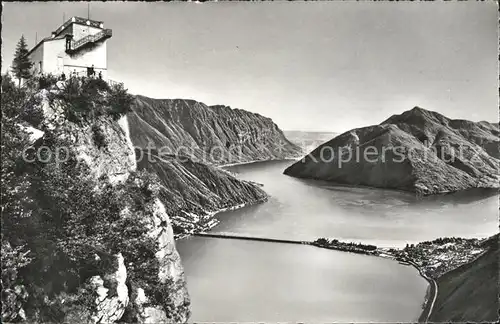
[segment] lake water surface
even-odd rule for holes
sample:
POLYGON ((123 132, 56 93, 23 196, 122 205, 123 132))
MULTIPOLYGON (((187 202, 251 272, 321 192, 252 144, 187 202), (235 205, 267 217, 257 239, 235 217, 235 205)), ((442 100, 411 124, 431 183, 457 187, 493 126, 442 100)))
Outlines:
MULTIPOLYGON (((209 238, 193 237, 176 242, 182 258, 192 302, 192 321, 247 322, 251 321, 358 322, 408 322, 418 319, 428 283, 413 269, 390 260, 323 249, 307 246, 209 238)), ((406 244, 446 236, 474 237, 494 234, 497 227, 497 196, 488 191, 478 191, 420 199, 411 194, 379 189, 340 187, 323 182, 302 180, 282 175, 283 170, 293 161, 274 161, 229 167, 239 178, 262 183, 270 198, 268 202, 234 211, 221 213, 217 216, 221 222, 212 232, 234 233, 262 237, 307 240, 325 237, 376 244, 380 246, 402 246, 406 244)))

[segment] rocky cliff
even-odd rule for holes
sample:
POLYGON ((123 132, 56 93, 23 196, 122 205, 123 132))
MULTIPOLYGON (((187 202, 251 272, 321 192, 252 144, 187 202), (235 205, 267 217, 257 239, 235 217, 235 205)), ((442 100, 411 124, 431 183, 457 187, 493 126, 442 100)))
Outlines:
POLYGON ((498 247, 499 243, 499 235, 498 234, 482 243, 487 247, 486 251, 474 261, 464 265, 445 274, 437 279, 438 289, 438 293, 434 307, 429 319, 432 322, 498 322, 499 296, 499 290, 498 286, 499 278, 499 259, 500 255, 498 247))
POLYGON ((152 147, 156 148, 160 154, 186 155, 196 161, 219 165, 260 160, 281 159, 299 157, 302 153, 300 148, 288 141, 276 124, 270 119, 260 115, 239 109, 232 109, 226 106, 209 106, 193 100, 171 99, 153 99, 137 95, 131 112, 128 116, 133 144, 140 148, 152 147))
POLYGON ((284 173, 295 177, 328 180, 339 184, 360 185, 409 191, 424 195, 451 192, 477 187, 488 188, 497 188, 499 177, 499 125, 486 122, 474 122, 463 120, 452 120, 438 113, 416 107, 399 115, 395 115, 380 124, 356 129, 346 132, 319 146, 303 159, 286 169, 284 173))
MULTIPOLYGON (((2 165, 2 171, 9 170, 2 177, 2 264, 8 268, 2 267, 2 321, 73 322, 106 323, 122 321, 151 323, 166 322, 187 322, 189 315, 189 300, 181 260, 176 250, 171 222, 167 211, 159 196, 160 185, 153 175, 144 171, 137 171, 135 155, 128 133, 126 117, 118 118, 114 105, 117 95, 126 101, 127 97, 121 89, 111 89, 100 81, 70 84, 72 80, 35 92, 7 94, 10 102, 2 100, 2 105, 22 106, 22 111, 2 119, 2 126, 9 129, 2 141, 2 156, 13 163, 2 165), (36 129, 37 138, 32 149, 22 152, 28 129, 36 129), (30 125, 21 126, 15 123, 19 115, 27 115, 30 125), (82 117, 86 111, 93 113, 91 119, 82 117), (91 94, 84 103, 82 93, 91 94)), ((6 91, 18 91, 2 83, 2 97, 6 96, 6 91)))
POLYGON ((237 179, 227 172, 214 166, 219 165, 259 160, 280 159, 300 156, 301 149, 287 140, 280 129, 268 118, 239 109, 233 109, 223 106, 209 106, 193 100, 169 99, 162 100, 136 96, 131 111, 128 115, 130 137, 136 150, 138 168, 157 174, 162 184, 160 195, 173 222, 175 233, 181 235, 211 228, 218 223, 212 217, 216 212, 261 202, 267 199, 266 195, 257 185, 237 179))
POLYGON ((31 156, 33 163, 23 166, 28 190, 18 192, 13 199, 29 197, 31 210, 37 210, 29 221, 35 228, 27 230, 25 224, 13 224, 6 234, 21 231, 26 234, 21 243, 10 239, 1 248, 15 260, 34 255, 33 259, 20 269, 13 270, 3 295, 2 319, 7 320, 110 322, 186 322, 189 316, 189 299, 180 258, 175 248, 174 233, 181 236, 201 230, 207 230, 218 223, 212 216, 219 211, 265 201, 268 196, 256 184, 236 179, 228 171, 193 160, 210 147, 201 145, 196 147, 194 156, 186 152, 174 154, 134 146, 138 139, 153 139, 174 149, 186 142, 192 145, 201 142, 208 131, 212 149, 223 141, 232 141, 238 132, 223 129, 234 124, 253 132, 242 148, 243 155, 237 157, 239 162, 249 159, 285 157, 297 148, 286 142, 284 152, 274 154, 267 148, 258 147, 265 140, 256 130, 268 130, 272 136, 286 141, 281 132, 269 119, 241 111, 206 106, 193 102, 180 108, 171 101, 156 107, 157 101, 139 97, 128 116, 119 115, 113 104, 123 105, 129 97, 122 89, 113 90, 100 81, 70 83, 66 84, 59 82, 50 88, 28 94, 24 100, 22 115, 26 117, 20 129, 34 144, 32 155, 43 148, 67 158, 62 163, 43 158, 50 163, 41 163, 31 156), (40 244, 40 235, 54 227, 58 228, 49 238, 58 242, 49 249, 62 249, 61 254, 72 262, 47 261, 44 253, 32 253, 40 244), (38 266, 40 274, 29 285, 17 284, 38 266), (54 273, 64 274, 70 284, 59 286, 54 282, 67 280, 53 277, 54 273), (163 130, 167 138, 147 123, 170 125, 163 130), (199 125, 199 136, 195 136, 190 123, 199 125), (137 109, 143 101, 148 103, 143 110, 137 109), (163 113, 164 120, 157 119, 157 113, 163 113), (168 107, 185 111, 169 112, 168 107), (137 114, 141 110, 147 122, 137 114), (67 214, 61 224, 60 214, 67 214), (220 125, 211 131, 210 125, 220 125))
MULTIPOLYGON (((211 217, 217 212, 224 210, 236 208, 265 201, 267 197, 266 193, 253 183, 237 179, 222 169, 194 161, 187 157, 183 158, 165 155, 161 158, 152 153, 138 160, 138 169, 147 170, 155 174, 159 177, 161 185, 159 196, 161 200, 165 202, 167 212, 172 220, 175 234, 187 234, 202 230, 207 230, 216 225, 217 221, 211 217)), ((141 151, 138 155, 147 153, 141 151)))

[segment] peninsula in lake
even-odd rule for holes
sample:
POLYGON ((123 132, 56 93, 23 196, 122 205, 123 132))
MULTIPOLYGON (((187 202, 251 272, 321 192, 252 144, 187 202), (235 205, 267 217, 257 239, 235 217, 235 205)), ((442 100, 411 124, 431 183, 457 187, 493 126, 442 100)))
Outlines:
POLYGON ((346 132, 319 146, 304 158, 286 169, 284 173, 293 177, 325 180, 340 184, 357 185, 408 191, 424 195, 454 192, 472 188, 498 188, 499 182, 499 124, 484 121, 478 122, 450 119, 436 112, 416 107, 399 115, 394 115, 377 125, 354 129, 346 132))

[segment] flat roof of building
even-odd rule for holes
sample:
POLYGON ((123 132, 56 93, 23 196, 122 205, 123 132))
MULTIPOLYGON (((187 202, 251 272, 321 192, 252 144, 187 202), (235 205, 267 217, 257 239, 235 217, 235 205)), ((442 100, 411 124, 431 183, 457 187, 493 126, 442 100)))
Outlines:
POLYGON ((100 21, 78 17, 74 16, 68 20, 55 30, 55 32, 56 36, 60 34, 63 31, 69 26, 74 23, 77 24, 94 27, 97 28, 103 28, 103 21, 100 21))
POLYGON ((75 16, 71 18, 70 18, 53 32, 52 33, 56 36, 52 37, 53 36, 43 38, 40 42, 33 47, 27 54, 28 55, 30 54, 43 43, 46 41, 55 40, 65 38, 63 37, 58 37, 59 34, 72 24, 77 24, 94 27, 97 28, 103 28, 103 21, 99 21, 80 17, 75 16))

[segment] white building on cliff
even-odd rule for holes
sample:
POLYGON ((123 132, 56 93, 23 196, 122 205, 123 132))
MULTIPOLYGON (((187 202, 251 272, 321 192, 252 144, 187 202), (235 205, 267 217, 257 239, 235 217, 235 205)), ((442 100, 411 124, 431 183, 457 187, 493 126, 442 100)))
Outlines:
POLYGON ((86 75, 87 69, 93 65, 96 75, 101 72, 104 79, 107 79, 107 54, 106 45, 107 41, 112 35, 112 29, 104 29, 103 22, 77 17, 72 17, 56 30, 52 32, 51 36, 43 39, 30 50, 28 54, 29 59, 34 63, 33 67, 35 75, 40 73, 49 74, 60 75, 64 72, 67 77, 75 72, 80 76, 86 75))

